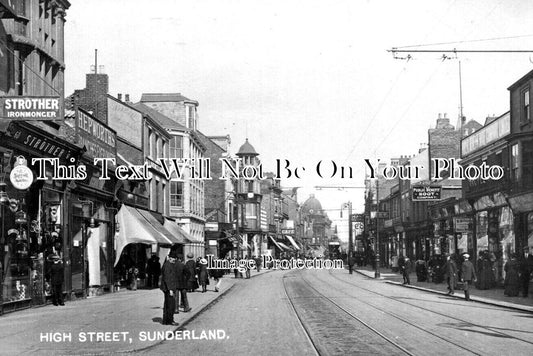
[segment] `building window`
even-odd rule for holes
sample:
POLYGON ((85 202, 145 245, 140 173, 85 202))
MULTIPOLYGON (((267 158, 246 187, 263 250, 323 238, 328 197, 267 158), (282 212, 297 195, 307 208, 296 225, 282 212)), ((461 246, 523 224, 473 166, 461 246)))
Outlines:
POLYGON ((176 207, 183 208, 183 182, 179 182, 171 181, 170 184, 171 191, 170 192, 170 204, 172 207, 176 207))
POLYGON ((532 185, 533 179, 533 141, 523 141, 522 144, 522 155, 521 153, 522 161, 522 169, 521 176, 522 182, 529 187, 532 185))
POLYGON ((522 110, 521 117, 522 121, 529 121, 530 119, 530 93, 529 88, 526 88, 526 89, 522 91, 522 110))
POLYGON ((170 151, 170 155, 169 158, 183 158, 183 137, 181 136, 174 136, 171 140, 169 146, 170 151))
POLYGON ((153 134, 151 129, 149 128, 148 127, 147 144, 147 152, 146 152, 149 157, 151 157, 152 149, 152 144, 153 134))
POLYGON ((515 181, 519 179, 519 155, 518 144, 514 144, 511 148, 511 178, 515 181))
POLYGON ((188 128, 195 129, 194 120, 194 107, 192 106, 187 106, 188 125, 188 128))

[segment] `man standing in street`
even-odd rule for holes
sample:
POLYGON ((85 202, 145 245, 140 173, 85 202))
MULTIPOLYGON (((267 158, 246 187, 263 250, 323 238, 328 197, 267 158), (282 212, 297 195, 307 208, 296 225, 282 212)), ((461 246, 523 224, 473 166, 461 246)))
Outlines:
POLYGON ((163 316, 162 325, 176 325, 174 322, 175 298, 176 291, 178 287, 178 279, 177 256, 176 251, 171 251, 163 265, 161 272, 161 281, 160 288, 164 293, 164 299, 163 316))
POLYGON ((464 282, 464 286, 465 300, 470 301, 470 285, 477 280, 475 269, 473 265, 469 260, 469 254, 463 254, 464 261, 461 267, 461 281, 464 282))
POLYGON ((352 252, 349 253, 348 262, 349 274, 353 274, 353 268, 355 264, 355 259, 352 252))
POLYGON ((455 262, 455 254, 452 254, 447 256, 445 275, 447 280, 449 292, 446 294, 450 295, 454 295, 455 283, 456 285, 457 277, 457 266, 455 262))
POLYGON ((188 284, 187 283, 190 278, 189 271, 183 263, 183 256, 178 254, 178 259, 176 263, 177 267, 176 266, 177 274, 176 280, 177 282, 177 294, 179 291, 179 297, 176 293, 176 313, 178 313, 178 306, 180 305, 179 298, 181 295, 181 303, 183 306, 184 312, 188 312, 192 309, 189 306, 187 295, 188 284))

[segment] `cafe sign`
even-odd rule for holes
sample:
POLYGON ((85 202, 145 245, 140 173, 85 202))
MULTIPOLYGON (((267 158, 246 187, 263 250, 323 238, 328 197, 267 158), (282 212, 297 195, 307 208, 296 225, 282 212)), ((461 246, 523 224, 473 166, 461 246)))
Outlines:
POLYGON ((441 199, 441 186, 414 186, 412 189, 412 201, 437 201, 441 199))
POLYGON ((0 118, 23 121, 32 120, 46 121, 51 120, 59 120, 64 118, 60 114, 60 97, 26 96, 14 96, 12 97, 4 97, 0 98, 0 118))
POLYGON ((34 177, 32 172, 30 168, 28 168, 27 164, 27 160, 22 156, 18 156, 15 163, 13 168, 10 173, 10 180, 14 188, 19 190, 23 190, 28 189, 31 185, 33 181, 34 177))

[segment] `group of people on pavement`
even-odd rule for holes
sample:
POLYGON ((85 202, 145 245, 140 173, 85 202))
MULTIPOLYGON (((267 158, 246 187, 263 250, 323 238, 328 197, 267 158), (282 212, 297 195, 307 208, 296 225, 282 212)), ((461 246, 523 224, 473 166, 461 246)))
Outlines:
MULTIPOLYGON (((174 321, 174 315, 179 313, 180 307, 185 312, 189 312, 191 308, 188 301, 187 292, 193 292, 200 287, 202 288, 201 292, 206 293, 209 282, 209 275, 207 267, 207 259, 198 257, 195 261, 192 253, 187 254, 187 261, 183 262, 183 255, 178 254, 176 250, 171 250, 161 269, 161 277, 160 288, 164 294, 164 301, 162 325, 177 325, 174 321)), ((209 270, 216 283, 214 290, 215 292, 219 291, 224 271, 215 269, 209 270)))
POLYGON ((444 275, 448 285, 448 295, 454 295, 456 289, 460 282, 465 295, 465 300, 470 301, 470 286, 477 278, 474 266, 469 259, 471 257, 466 253, 462 255, 464 261, 461 263, 460 272, 457 266, 455 254, 449 254, 446 256, 445 273, 444 275))

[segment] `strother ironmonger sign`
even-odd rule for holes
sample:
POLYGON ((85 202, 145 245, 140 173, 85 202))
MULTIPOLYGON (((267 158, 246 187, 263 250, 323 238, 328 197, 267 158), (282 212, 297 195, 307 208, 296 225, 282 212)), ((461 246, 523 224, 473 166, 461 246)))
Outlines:
POLYGON ((60 97, 14 96, 12 97, 4 97, 0 98, 0 117, 2 118, 14 120, 37 120, 41 121, 54 120, 60 120, 64 118, 60 114, 60 97))

